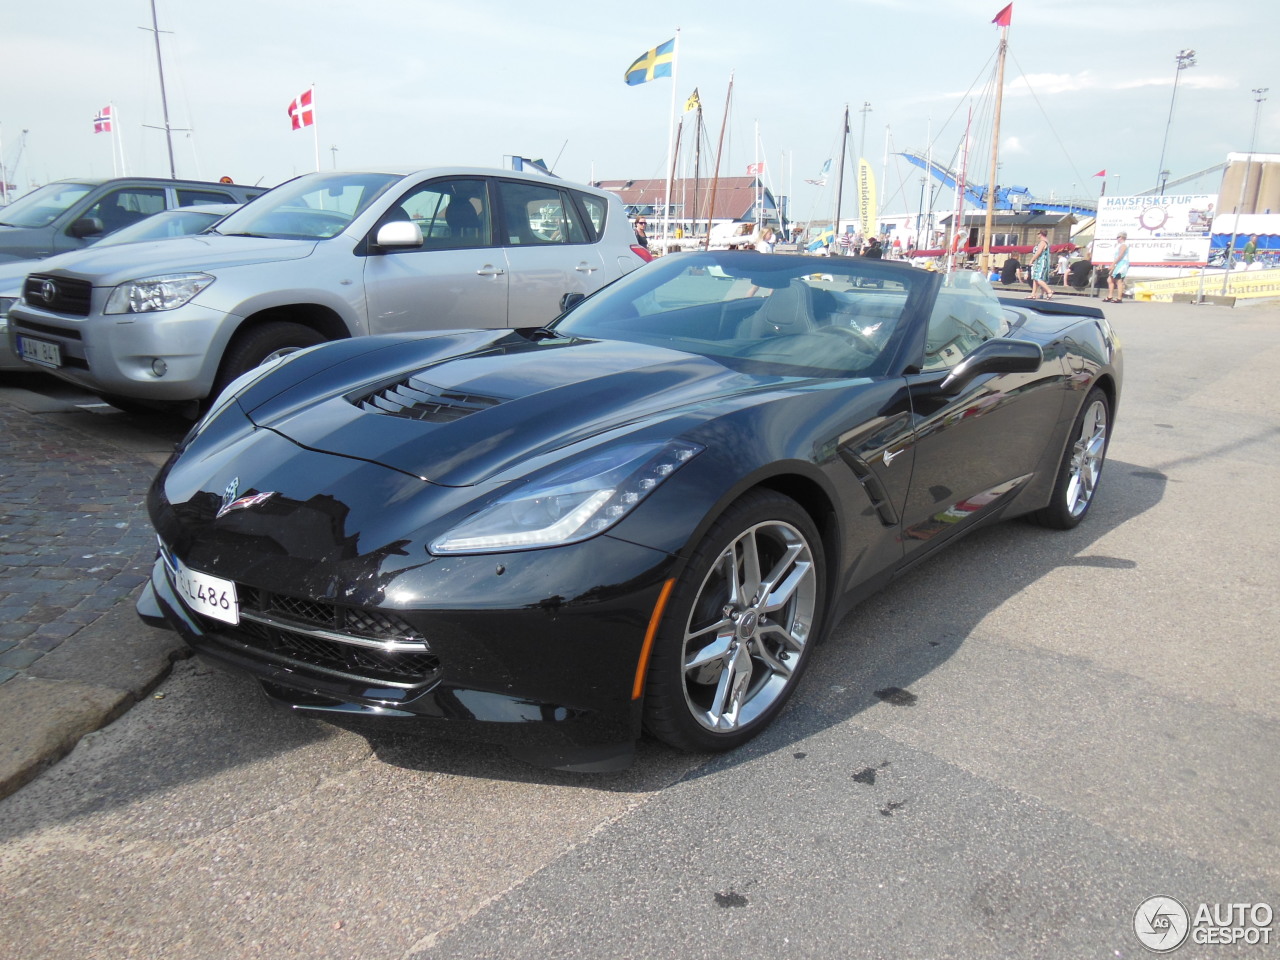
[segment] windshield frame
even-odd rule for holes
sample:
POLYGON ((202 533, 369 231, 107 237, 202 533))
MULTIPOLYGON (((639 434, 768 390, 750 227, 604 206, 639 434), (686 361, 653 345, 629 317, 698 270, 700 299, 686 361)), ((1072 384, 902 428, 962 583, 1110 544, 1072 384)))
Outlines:
POLYGON ((583 301, 547 327, 554 337, 627 341, 677 350, 709 358, 743 372, 822 379, 876 377, 901 374, 905 349, 939 283, 938 276, 906 265, 868 258, 833 258, 759 253, 755 251, 700 251, 668 254, 624 276, 583 301), (804 311, 816 324, 791 331, 761 329, 761 320, 746 321, 757 313, 765 314, 764 299, 798 282, 811 288, 816 305, 804 311), (831 327, 855 327, 848 338, 859 355, 855 357, 839 343, 846 338, 816 335, 848 332, 831 327), (692 287, 687 302, 678 302, 674 292, 680 284, 692 287), (711 288, 715 283, 724 286, 723 300, 711 288), (788 350, 776 349, 789 335, 788 350))

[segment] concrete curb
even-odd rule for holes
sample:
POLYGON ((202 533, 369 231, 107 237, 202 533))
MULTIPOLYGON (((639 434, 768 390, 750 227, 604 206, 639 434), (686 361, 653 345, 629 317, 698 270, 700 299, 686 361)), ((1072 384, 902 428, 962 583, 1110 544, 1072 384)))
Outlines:
POLYGON ((145 626, 135 614, 132 597, 127 597, 33 665, 23 675, 0 685, 0 799, 13 793, 72 751, 84 736, 111 723, 165 679, 174 661, 189 655, 177 634, 145 626))

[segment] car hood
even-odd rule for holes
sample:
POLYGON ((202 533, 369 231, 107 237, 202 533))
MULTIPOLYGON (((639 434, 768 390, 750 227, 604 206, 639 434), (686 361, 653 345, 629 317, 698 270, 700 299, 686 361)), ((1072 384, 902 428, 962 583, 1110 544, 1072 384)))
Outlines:
POLYGON ((102 247, 94 246, 62 254, 39 261, 39 274, 55 272, 91 281, 96 286, 111 286, 128 280, 171 273, 204 272, 251 263, 273 262, 300 259, 310 255, 318 241, 244 237, 205 234, 102 247))
POLYGON ((283 390, 273 392, 270 375, 240 399, 251 420, 311 449, 374 462, 446 486, 467 486, 500 476, 561 448, 609 432, 685 413, 708 417, 716 401, 732 399, 755 403, 759 395, 796 380, 735 372, 717 361, 675 350, 620 341, 550 340, 534 342, 509 331, 466 331, 416 341, 392 340, 392 344, 325 363, 327 347, 316 352, 283 390))

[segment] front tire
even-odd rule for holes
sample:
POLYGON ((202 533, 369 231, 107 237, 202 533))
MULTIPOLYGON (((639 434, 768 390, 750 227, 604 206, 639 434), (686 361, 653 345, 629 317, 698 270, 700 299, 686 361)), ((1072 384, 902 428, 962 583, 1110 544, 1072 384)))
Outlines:
POLYGON ((1095 386, 1089 393, 1072 427, 1071 440, 1064 453, 1049 505, 1029 515, 1032 521, 1049 528, 1065 530, 1076 527, 1087 514, 1094 500, 1104 464, 1110 436, 1110 405, 1106 392, 1095 386))
POLYGON ((240 376, 267 361, 326 341, 326 337, 314 329, 295 322, 271 321, 238 333, 232 340, 224 356, 215 386, 210 396, 215 397, 230 383, 240 376))
POLYGON ((645 702, 645 727, 653 736, 678 749, 699 752, 727 751, 747 742, 770 724, 793 693, 820 632, 826 596, 826 580, 821 539, 812 519, 794 500, 773 491, 756 490, 734 503, 716 522, 695 551, 674 590, 654 643, 645 702))

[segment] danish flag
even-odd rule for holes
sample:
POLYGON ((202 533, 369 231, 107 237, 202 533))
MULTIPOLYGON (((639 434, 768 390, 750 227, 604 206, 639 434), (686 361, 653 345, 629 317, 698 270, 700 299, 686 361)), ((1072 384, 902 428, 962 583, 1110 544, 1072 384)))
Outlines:
POLYGON ((94 133, 108 132, 112 132, 112 107, 108 105, 101 110, 94 118, 93 122, 94 126, 94 133))
POLYGON ((313 125, 315 121, 312 101, 313 95, 313 89, 308 89, 290 103, 288 113, 291 121, 292 129, 296 130, 304 127, 313 125))

